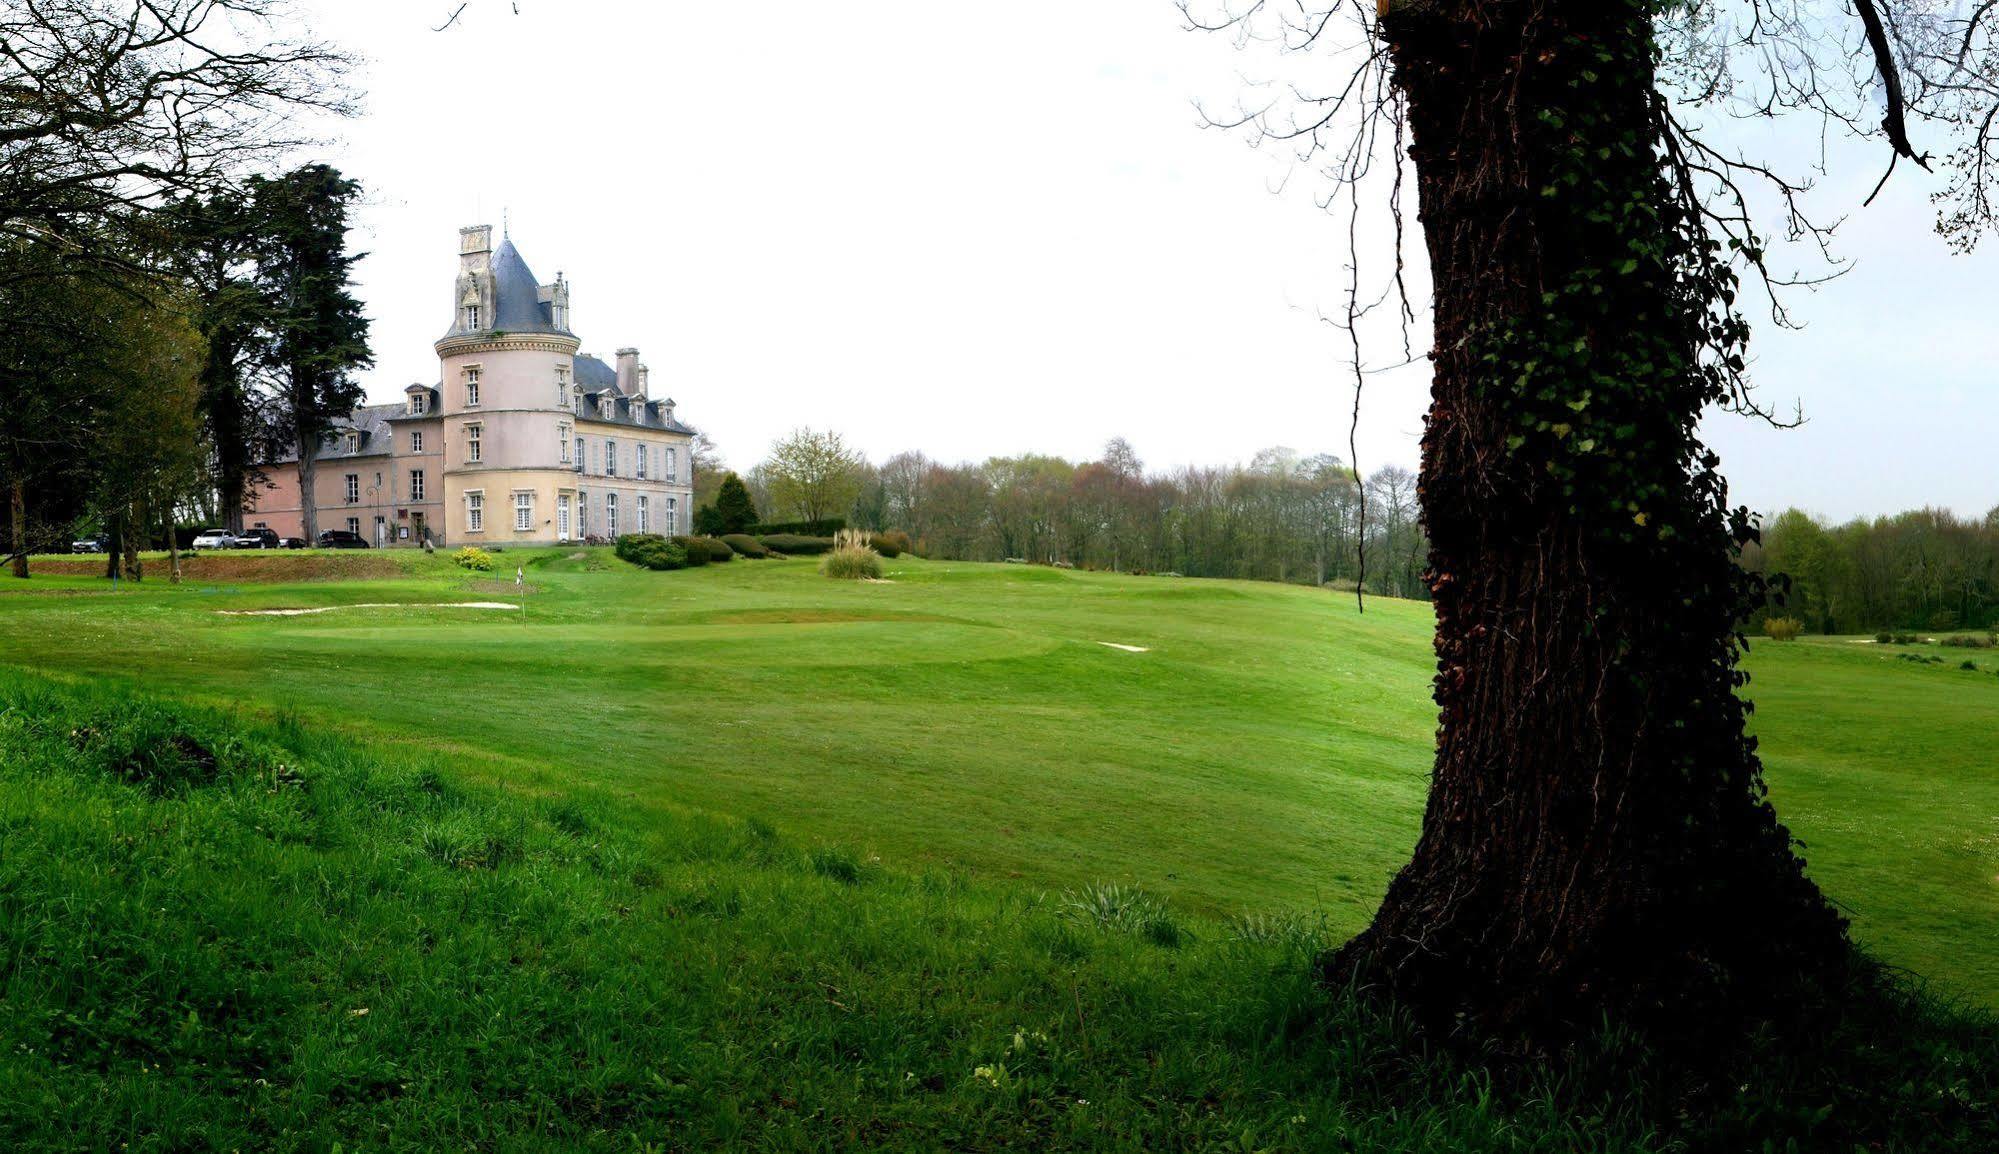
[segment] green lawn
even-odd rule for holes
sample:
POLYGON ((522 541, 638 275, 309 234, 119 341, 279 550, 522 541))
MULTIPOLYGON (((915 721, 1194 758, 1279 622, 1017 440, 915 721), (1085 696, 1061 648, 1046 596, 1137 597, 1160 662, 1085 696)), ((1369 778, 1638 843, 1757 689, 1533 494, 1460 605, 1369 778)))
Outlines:
MULTIPOLYGON (((405 576, 367 581, 109 588, 97 578, 53 577, 0 585, 0 662, 130 683, 179 697, 296 716, 380 743, 445 754, 454 773, 542 793, 586 796, 635 829, 661 829, 689 810, 761 819, 800 844, 841 844, 900 871, 940 867, 1032 891, 1133 882, 1198 916, 1275 911, 1322 912, 1334 936, 1359 929, 1416 834, 1430 745, 1428 611, 1422 604, 1376 599, 1358 616, 1351 600, 1301 588, 896 559, 886 585, 828 582, 806 562, 742 562, 671 574, 639 573, 601 551, 505 555, 506 573, 468 577, 438 558, 414 560, 405 576), (511 598, 512 565, 528 561, 527 611, 360 608, 296 617, 229 616, 219 610, 511 598)), ((1774 798, 1808 848, 1814 874, 1853 915, 1861 938, 1882 956, 1988 1005, 1999 998, 1999 779, 1989 762, 1999 724, 1999 655, 1944 650, 1945 666, 1896 661, 1891 647, 1814 640, 1756 646, 1750 664, 1774 798)))

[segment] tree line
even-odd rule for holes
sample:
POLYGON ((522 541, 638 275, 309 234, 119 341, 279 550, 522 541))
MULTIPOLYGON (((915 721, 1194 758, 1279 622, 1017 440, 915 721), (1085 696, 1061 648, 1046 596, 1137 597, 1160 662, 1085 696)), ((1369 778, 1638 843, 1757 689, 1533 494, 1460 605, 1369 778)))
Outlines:
POLYGON ((1835 525, 1793 507, 1772 518, 1762 530, 1761 542, 1744 547, 1743 567, 1766 577, 1770 589, 1758 617, 1781 616, 1798 619, 1807 630, 1829 634, 1898 630, 1999 629, 1999 506, 1979 518, 1961 517, 1946 509, 1927 508, 1835 525))
POLYGON ((1285 447, 1265 448, 1247 463, 1149 470, 1125 439, 1112 439, 1098 459, 1081 461, 1034 453, 952 464, 909 450, 874 464, 836 433, 802 429, 776 442, 768 456, 742 478, 751 498, 767 520, 819 521, 836 516, 858 529, 907 531, 925 555, 960 560, 1015 560, 1126 572, 1171 573, 1355 587, 1390 596, 1424 597, 1425 542, 1417 516, 1415 477, 1401 466, 1382 466, 1358 482, 1346 461, 1329 454, 1302 454, 1285 447))
POLYGON ((0 9, 0 284, 0 481, 7 491, 10 570, 25 578, 31 552, 65 548, 77 523, 101 524, 112 545, 106 571, 140 577, 138 551, 189 518, 236 526, 258 462, 295 452, 305 481, 322 435, 363 396, 353 371, 370 363, 365 316, 351 290, 348 219, 360 187, 328 165, 310 163, 276 174, 262 168, 305 143, 291 129, 301 111, 345 113, 345 57, 328 46, 292 37, 283 4, 254 0, 49 0, 0 9))

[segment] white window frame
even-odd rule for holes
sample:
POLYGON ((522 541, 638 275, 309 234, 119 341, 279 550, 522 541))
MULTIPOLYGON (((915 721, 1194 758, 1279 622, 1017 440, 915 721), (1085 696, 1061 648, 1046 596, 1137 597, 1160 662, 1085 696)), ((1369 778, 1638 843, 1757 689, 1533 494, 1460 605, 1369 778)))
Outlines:
POLYGON ((677 468, 677 448, 668 445, 664 450, 664 455, 662 480, 671 482, 679 480, 677 468))
POLYGON ((415 393, 408 396, 406 412, 410 415, 425 415, 427 410, 427 396, 422 393, 415 393))
POLYGON ((424 492, 425 484, 425 474, 423 469, 411 469, 409 479, 409 499, 413 502, 422 502, 425 498, 424 492))
POLYGON ((532 531, 533 525, 534 492, 530 490, 516 490, 513 495, 514 515, 514 531, 519 532, 532 531))
POLYGON ((635 474, 637 479, 646 479, 648 472, 648 458, 647 443, 642 441, 635 444, 636 461, 635 466, 635 474))
POLYGON ((570 380, 570 369, 565 366, 556 366, 556 377, 558 396, 557 408, 567 410, 573 407, 573 397, 570 380))
POLYGON ((481 407, 480 386, 482 379, 482 366, 467 366, 464 372, 465 408, 481 407))
POLYGON ((465 426, 467 436, 466 439, 467 463, 482 463, 483 459, 482 439, 483 423, 472 423, 465 426))
POLYGON ((649 533, 649 506, 648 495, 640 494, 635 497, 635 509, 637 529, 638 533, 649 533))
POLYGON ((414 454, 423 452, 423 433, 419 430, 413 430, 410 434, 410 452, 414 454))
POLYGON ((350 505, 359 503, 360 492, 359 475, 354 473, 345 474, 344 483, 345 503, 350 505))
POLYGON ((676 497, 668 496, 666 500, 665 515, 665 534, 669 536, 677 535, 678 529, 678 502, 676 497))
POLYGON ((577 489, 576 494, 576 512, 575 535, 577 539, 588 538, 588 491, 584 489, 577 489))
POLYGON ((465 493, 467 533, 483 533, 483 490, 469 490, 465 493))
POLYGON ((480 306, 475 303, 465 305, 463 311, 465 326, 468 330, 478 330, 482 318, 480 306))
POLYGON ((359 517, 347 517, 346 522, 348 531, 358 537, 360 536, 361 523, 359 517))
POLYGON ((605 512, 607 536, 613 539, 617 537, 618 502, 616 492, 610 492, 605 495, 605 512))
POLYGON ((607 438, 604 442, 604 475, 608 477, 617 477, 616 453, 616 440, 607 438))
POLYGON ((572 463, 572 426, 566 422, 558 424, 558 432, 560 459, 561 464, 567 465, 572 463))

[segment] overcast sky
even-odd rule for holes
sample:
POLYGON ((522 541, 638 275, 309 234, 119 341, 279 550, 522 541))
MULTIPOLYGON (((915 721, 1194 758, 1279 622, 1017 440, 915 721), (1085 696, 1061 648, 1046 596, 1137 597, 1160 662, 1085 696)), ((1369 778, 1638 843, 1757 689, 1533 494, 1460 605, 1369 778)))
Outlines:
MULTIPOLYGON (((540 279, 571 278, 574 325, 590 353, 637 345, 662 390, 742 468, 794 425, 837 428, 876 459, 912 447, 949 461, 1029 451, 1093 458, 1109 437, 1125 435, 1151 467, 1243 460, 1270 444, 1345 455, 1351 396, 1343 335, 1317 318, 1339 306, 1345 266, 1342 230, 1315 207, 1307 178, 1282 186, 1282 161, 1199 123, 1192 101, 1226 101, 1260 65, 1216 38, 1185 32, 1170 0, 1018 0, 1012 4, 517 0, 472 0, 454 28, 433 33, 458 0, 320 0, 314 30, 362 55, 363 114, 338 125, 326 158, 363 182, 361 293, 373 323, 372 400, 396 400, 406 383, 437 379, 433 342, 448 325, 458 226, 510 218, 512 237, 540 279)), ((1952 258, 1932 232, 1927 180, 1906 165, 1873 208, 1858 207, 1880 171, 1871 151, 1826 179, 1816 194, 1828 216, 1848 215, 1839 246, 1858 268, 1795 305, 1804 333, 1759 328, 1755 374, 1767 403, 1803 402, 1809 424, 1780 434, 1728 416, 1708 422, 1738 500, 1766 510, 1796 504, 1840 519, 1935 503, 1978 514, 1998 503, 1999 246, 1952 258)), ((1428 374, 1414 368, 1371 377, 1361 411, 1360 464, 1415 463, 1428 374)))

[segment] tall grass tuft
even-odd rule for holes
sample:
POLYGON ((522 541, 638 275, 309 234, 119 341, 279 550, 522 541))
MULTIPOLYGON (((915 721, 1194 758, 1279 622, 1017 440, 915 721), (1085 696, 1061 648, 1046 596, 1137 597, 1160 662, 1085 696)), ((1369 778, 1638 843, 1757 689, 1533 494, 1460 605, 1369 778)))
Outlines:
POLYGON ((821 573, 828 577, 847 580, 880 579, 883 573, 880 555, 867 545, 865 534, 857 530, 843 529, 836 534, 834 548, 822 557, 819 568, 821 573))

